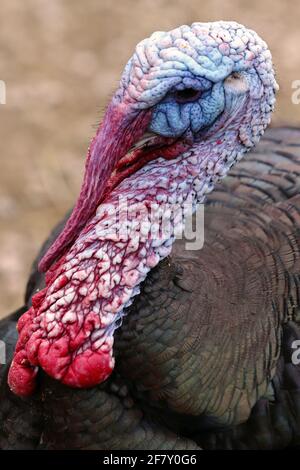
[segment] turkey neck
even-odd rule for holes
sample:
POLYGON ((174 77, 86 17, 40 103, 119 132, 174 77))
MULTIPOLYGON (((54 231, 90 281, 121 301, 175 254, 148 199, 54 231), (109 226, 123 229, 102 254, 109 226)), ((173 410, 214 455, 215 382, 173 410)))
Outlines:
POLYGON ((34 296, 32 309, 22 317, 19 323, 20 334, 17 348, 19 352, 13 364, 11 386, 21 394, 31 393, 38 364, 49 375, 67 385, 80 388, 93 386, 107 379, 114 367, 113 346, 115 329, 121 325, 124 311, 140 291, 140 285, 149 271, 170 254, 175 237, 175 228, 179 232, 183 229, 185 217, 195 211, 197 202, 202 202, 205 195, 212 190, 215 183, 247 149, 238 139, 238 131, 235 127, 224 129, 220 128, 205 140, 194 144, 190 149, 174 159, 157 158, 124 180, 109 194, 98 208, 96 214, 86 225, 71 248, 47 274, 45 290, 34 296), (31 368, 30 387, 17 384, 21 373, 16 368, 23 368, 25 354, 31 368), (166 216, 169 223, 166 230, 159 212, 166 216))

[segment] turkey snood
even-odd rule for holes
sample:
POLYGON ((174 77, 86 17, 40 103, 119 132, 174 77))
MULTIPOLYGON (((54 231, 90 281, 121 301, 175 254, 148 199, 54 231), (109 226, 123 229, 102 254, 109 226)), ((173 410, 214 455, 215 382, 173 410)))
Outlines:
POLYGON ((265 44, 256 33, 234 22, 196 23, 182 26, 169 32, 157 32, 137 45, 136 50, 126 66, 118 89, 110 102, 103 120, 89 148, 82 188, 76 205, 63 231, 41 261, 40 269, 46 272, 46 287, 33 297, 32 307, 20 318, 18 325, 19 337, 9 374, 9 384, 13 392, 19 395, 28 395, 33 392, 38 368, 42 367, 50 376, 72 387, 90 387, 105 380, 114 369, 113 346, 115 328, 120 325, 125 309, 139 292, 139 287, 149 271, 171 252, 175 228, 181 227, 184 222, 178 215, 185 202, 189 200, 193 211, 220 178, 256 143, 268 124, 274 106, 276 85, 270 52, 265 44), (141 203, 143 208, 160 211, 167 204, 178 209, 170 211, 170 230, 158 237, 153 236, 153 226, 160 232, 160 219, 154 224, 148 211, 141 210, 141 203), (120 214, 125 200, 131 207, 122 223, 120 214), (126 235, 119 229, 126 226, 126 235))

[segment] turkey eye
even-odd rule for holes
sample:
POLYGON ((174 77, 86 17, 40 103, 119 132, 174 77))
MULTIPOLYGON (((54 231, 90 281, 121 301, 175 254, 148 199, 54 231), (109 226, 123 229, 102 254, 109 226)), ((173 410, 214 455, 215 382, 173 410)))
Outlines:
POLYGON ((199 90, 198 90, 191 88, 187 88, 185 89, 176 91, 175 94, 175 98, 178 103, 183 103, 192 102, 196 100, 201 96, 202 92, 199 90))

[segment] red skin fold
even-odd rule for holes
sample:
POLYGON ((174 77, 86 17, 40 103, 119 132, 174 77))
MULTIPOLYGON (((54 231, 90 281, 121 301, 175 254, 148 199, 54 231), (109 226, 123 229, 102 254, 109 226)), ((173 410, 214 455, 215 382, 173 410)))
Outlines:
POLYGON ((72 353, 76 348, 86 337, 87 331, 93 329, 95 320, 99 322, 99 317, 90 313, 85 319, 84 326, 76 338, 76 342, 71 343, 68 336, 64 335, 52 342, 48 338, 43 339, 41 329, 35 329, 34 319, 38 308, 38 304, 44 300, 47 288, 33 296, 33 303, 36 307, 32 307, 19 319, 18 326, 19 338, 17 343, 15 356, 9 371, 8 380, 11 390, 16 394, 20 396, 27 396, 33 393, 35 386, 35 381, 38 370, 38 365, 42 367, 46 373, 67 385, 73 387, 84 388, 91 387, 105 380, 111 373, 113 369, 113 362, 110 349, 98 351, 87 349, 82 353, 73 358, 72 353))
MULTIPOLYGON (((35 320, 49 288, 56 279, 60 266, 64 260, 64 254, 94 214, 104 195, 108 180, 114 168, 119 160, 142 135, 145 131, 150 119, 150 111, 131 112, 125 104, 111 103, 95 137, 92 141, 88 152, 84 178, 79 198, 71 215, 63 231, 40 262, 39 269, 46 272, 46 288, 36 294, 32 300, 32 306, 20 319, 18 323, 19 336, 14 357, 9 371, 8 382, 11 389, 15 394, 22 396, 28 396, 34 391, 37 372, 39 365, 51 376, 72 387, 91 387, 105 380, 112 372, 114 365, 114 361, 112 357, 112 347, 107 347, 97 351, 89 348, 75 356, 71 353, 82 343, 88 331, 93 329, 94 322, 101 321, 97 315, 90 312, 84 320, 83 328, 77 333, 74 342, 70 341, 70 335, 59 334, 55 341, 45 337, 42 329, 35 320), (59 260, 52 268, 51 266, 57 258, 59 260)), ((60 276, 58 288, 63 288, 68 281, 67 277, 60 276)))
MULTIPOLYGON (((66 273, 66 255, 79 234, 86 234, 95 224, 93 217, 99 205, 119 183, 159 155, 168 160, 173 159, 186 150, 189 146, 188 142, 171 139, 162 140, 152 147, 136 150, 128 154, 128 150, 144 133, 150 118, 150 112, 140 112, 130 117, 126 116, 126 107, 122 106, 116 108, 111 105, 98 132, 91 145, 88 154, 84 179, 79 199, 63 231, 41 261, 40 268, 46 271, 46 288, 34 295, 31 308, 21 317, 18 323, 19 337, 14 358, 8 376, 8 382, 11 389, 16 395, 27 396, 34 391, 38 367, 42 367, 47 374, 69 386, 79 388, 88 388, 107 380, 113 369, 114 363, 112 347, 113 343, 111 336, 106 339, 101 347, 97 349, 87 341, 91 334, 103 327, 101 314, 93 312, 88 298, 76 297, 76 303, 72 304, 78 315, 77 320, 70 323, 62 322, 61 318, 55 322, 56 333, 51 336, 52 330, 46 329, 49 325, 43 315, 48 312, 51 316, 51 297, 61 290, 67 290, 72 283, 66 273), (84 313, 83 321, 78 318, 84 313), (56 263, 51 265, 57 259, 56 263)), ((95 284, 101 285, 101 277, 99 277, 99 265, 95 264, 93 268, 95 284)), ((67 314, 70 309, 68 305, 61 305, 60 314, 67 314)), ((78 292, 79 286, 72 285, 78 292)), ((81 264, 77 265, 79 272, 81 264)))

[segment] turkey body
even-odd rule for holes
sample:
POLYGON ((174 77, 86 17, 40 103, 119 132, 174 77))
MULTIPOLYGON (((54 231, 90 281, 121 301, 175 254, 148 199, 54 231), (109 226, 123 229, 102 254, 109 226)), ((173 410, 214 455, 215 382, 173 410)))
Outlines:
POLYGON ((1 448, 92 449, 270 449, 294 447, 300 444, 300 367, 295 360, 296 341, 300 339, 300 129, 278 128, 267 131, 259 146, 244 158, 207 199, 205 211, 205 241, 202 250, 185 250, 185 240, 177 240, 171 255, 150 272, 143 284, 140 295, 134 301, 115 336, 116 369, 107 381, 93 389, 77 390, 67 387, 40 373, 38 390, 32 398, 19 398, 11 393, 6 383, 7 369, 17 337, 15 329, 17 318, 29 306, 32 295, 43 286, 43 276, 37 270, 37 262, 62 228, 63 222, 55 229, 36 260, 27 287, 26 306, 0 322, 1 339, 7 343, 8 364, 1 369, 0 442, 1 448))

